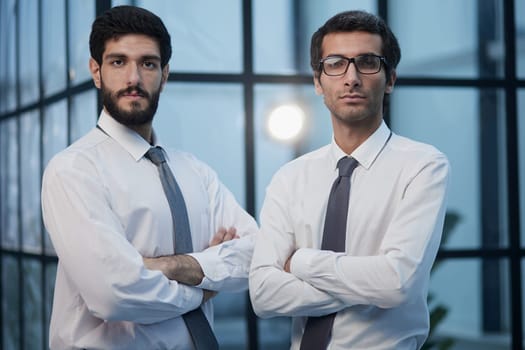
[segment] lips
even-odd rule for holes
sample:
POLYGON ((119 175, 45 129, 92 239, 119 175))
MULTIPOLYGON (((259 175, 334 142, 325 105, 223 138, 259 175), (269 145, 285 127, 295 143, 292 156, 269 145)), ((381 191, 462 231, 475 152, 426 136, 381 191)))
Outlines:
POLYGON ((136 87, 129 87, 123 90, 122 90, 118 93, 118 97, 127 97, 136 98, 147 97, 147 93, 140 88, 136 87))
POLYGON ((351 94, 345 94, 341 96, 340 97, 341 100, 349 102, 358 102, 363 100, 364 98, 365 100, 365 96, 359 94, 355 94, 353 93, 351 94))
POLYGON ((144 95, 137 93, 126 94, 128 93, 124 94, 121 96, 126 97, 144 97, 144 95))

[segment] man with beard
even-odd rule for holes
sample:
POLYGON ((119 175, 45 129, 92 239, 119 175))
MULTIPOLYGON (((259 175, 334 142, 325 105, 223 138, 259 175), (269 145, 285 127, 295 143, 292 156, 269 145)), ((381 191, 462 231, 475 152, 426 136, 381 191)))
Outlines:
POLYGON ((292 335, 292 349, 349 349, 420 349, 429 333, 429 317, 426 299, 430 270, 438 249, 444 218, 449 165, 445 156, 434 147, 394 134, 383 121, 384 101, 393 90, 396 77, 395 69, 400 59, 400 49, 396 38, 383 20, 367 12, 349 11, 334 16, 313 34, 311 45, 311 62, 315 91, 323 97, 331 117, 333 136, 331 144, 300 157, 281 168, 274 176, 268 188, 260 217, 261 232, 257 237, 250 275, 250 294, 255 311, 260 317, 293 316, 292 335))
POLYGON ((58 154, 49 163, 43 176, 42 195, 43 218, 59 259, 49 337, 51 349, 217 349, 217 343, 212 331, 213 311, 210 299, 220 291, 238 291, 246 289, 256 223, 240 206, 210 168, 189 154, 163 147, 152 129, 152 121, 156 111, 160 93, 168 78, 171 53, 170 36, 160 18, 145 9, 129 6, 119 6, 106 11, 94 21, 90 38, 91 57, 89 65, 94 83, 103 96, 103 108, 96 128, 58 154), (166 180, 181 195, 182 199, 164 192, 166 180), (180 231, 191 232, 185 241, 180 231), (181 253, 181 246, 188 246, 191 250, 181 253))

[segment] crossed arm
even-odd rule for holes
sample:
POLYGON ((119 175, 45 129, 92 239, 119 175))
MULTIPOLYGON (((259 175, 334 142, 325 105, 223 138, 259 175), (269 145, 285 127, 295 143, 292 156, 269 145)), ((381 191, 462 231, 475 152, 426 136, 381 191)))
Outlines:
MULTIPOLYGON (((167 278, 189 286, 196 286, 200 284, 204 277, 204 272, 198 261, 190 255, 180 254, 174 255, 164 256, 153 258, 143 258, 144 264, 148 269, 161 271, 167 278)), ((224 242, 239 238, 235 228, 220 228, 214 235, 210 243, 210 247, 218 245, 224 242)), ((217 292, 204 289, 203 292, 203 303, 215 296, 217 292)))

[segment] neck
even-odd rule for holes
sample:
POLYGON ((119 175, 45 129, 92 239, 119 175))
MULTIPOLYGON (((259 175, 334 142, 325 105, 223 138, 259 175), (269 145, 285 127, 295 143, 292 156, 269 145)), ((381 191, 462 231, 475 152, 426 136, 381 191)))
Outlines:
POLYGON ((371 124, 357 124, 339 123, 333 120, 333 124, 334 138, 336 143, 345 153, 349 155, 370 137, 379 127, 381 125, 382 119, 380 119, 376 122, 371 124))
POLYGON ((127 127, 133 130, 138 133, 141 137, 151 144, 153 140, 152 139, 152 127, 151 123, 145 123, 147 124, 135 125, 128 125, 127 127))

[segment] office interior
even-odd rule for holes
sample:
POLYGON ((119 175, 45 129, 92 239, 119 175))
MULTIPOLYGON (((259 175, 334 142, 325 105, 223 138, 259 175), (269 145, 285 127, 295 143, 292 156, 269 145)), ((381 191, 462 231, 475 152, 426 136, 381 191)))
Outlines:
MULTIPOLYGON (((330 117, 320 96, 315 95, 309 63, 310 35, 336 12, 358 8, 383 16, 397 37, 402 51, 397 82, 384 118, 393 132, 436 146, 449 157, 452 173, 444 235, 429 285, 429 304, 433 321, 430 339, 451 349, 524 349, 525 214, 525 0, 219 0, 0 0, 0 350, 23 349, 48 349, 48 333, 57 257, 42 222, 40 203, 41 175, 49 159, 94 127, 101 108, 100 98, 88 71, 90 26, 96 15, 113 6, 124 4, 142 6, 161 16, 171 34, 173 51, 168 82, 162 94, 153 127, 167 145, 190 152, 213 167, 250 215, 258 217, 268 183, 279 166, 332 140, 330 117)), ((260 319, 253 313, 247 292, 219 294, 215 300, 215 328, 222 349, 289 349, 290 320, 286 318, 260 319)))

